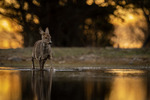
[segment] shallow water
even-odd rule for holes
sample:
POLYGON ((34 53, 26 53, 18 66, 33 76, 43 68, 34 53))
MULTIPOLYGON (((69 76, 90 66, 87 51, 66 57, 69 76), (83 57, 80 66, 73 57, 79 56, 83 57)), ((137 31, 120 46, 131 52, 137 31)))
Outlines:
POLYGON ((18 68, 4 67, 0 67, 0 100, 149 100, 150 98, 150 73, 148 70, 130 69, 101 69, 100 67, 94 68, 89 68, 85 67, 81 68, 69 68, 57 69, 57 68, 52 70, 47 68, 43 71, 37 70, 39 69, 33 70, 29 68, 18 68))

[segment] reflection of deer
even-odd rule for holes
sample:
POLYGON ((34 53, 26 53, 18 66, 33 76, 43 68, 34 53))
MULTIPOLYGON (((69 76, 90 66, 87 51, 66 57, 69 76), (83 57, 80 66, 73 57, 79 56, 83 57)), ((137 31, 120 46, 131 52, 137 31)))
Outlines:
POLYGON ((41 28, 39 29, 41 36, 42 34, 42 40, 37 41, 34 46, 32 54, 32 64, 33 70, 35 68, 34 63, 34 59, 37 59, 39 62, 39 64, 41 71, 44 67, 44 65, 47 59, 51 59, 52 58, 51 49, 51 42, 52 44, 50 33, 49 35, 49 30, 50 29, 46 28, 45 33, 41 28))
POLYGON ((37 100, 51 100, 51 95, 52 81, 52 77, 53 69, 50 69, 50 72, 44 71, 37 71, 33 70, 32 79, 32 89, 34 94, 34 98, 37 98, 37 100))

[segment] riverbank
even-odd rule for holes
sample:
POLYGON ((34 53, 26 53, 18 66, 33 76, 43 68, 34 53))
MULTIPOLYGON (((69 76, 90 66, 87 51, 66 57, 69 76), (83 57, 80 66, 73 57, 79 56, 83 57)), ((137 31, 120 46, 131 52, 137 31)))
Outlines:
MULTIPOLYGON (((54 47, 53 50, 53 59, 52 61, 48 60, 47 61, 45 65, 47 67, 51 66, 56 67, 99 67, 99 66, 103 67, 114 67, 121 66, 119 67, 126 66, 130 66, 128 67, 137 66, 149 66, 150 64, 150 49, 143 49, 145 48, 139 49, 125 49, 107 48, 102 48, 80 47, 82 48, 74 47, 69 48, 59 47, 54 47)), ((32 48, 22 48, 18 49, 0 49, 0 66, 15 67, 31 67, 32 63, 31 60, 32 48)), ((36 66, 38 66, 38 62, 36 60, 36 66)))

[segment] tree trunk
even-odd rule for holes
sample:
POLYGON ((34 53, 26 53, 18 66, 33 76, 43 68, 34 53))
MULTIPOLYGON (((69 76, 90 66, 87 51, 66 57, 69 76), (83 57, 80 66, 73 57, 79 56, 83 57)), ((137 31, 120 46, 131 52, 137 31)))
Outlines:
POLYGON ((148 34, 143 44, 143 47, 146 47, 150 46, 150 29, 148 29, 148 34))
POLYGON ((148 13, 147 15, 144 9, 144 7, 142 7, 143 13, 146 19, 147 24, 148 28, 147 32, 145 34, 145 39, 143 43, 143 46, 141 47, 145 47, 150 46, 150 21, 149 17, 150 15, 148 13))

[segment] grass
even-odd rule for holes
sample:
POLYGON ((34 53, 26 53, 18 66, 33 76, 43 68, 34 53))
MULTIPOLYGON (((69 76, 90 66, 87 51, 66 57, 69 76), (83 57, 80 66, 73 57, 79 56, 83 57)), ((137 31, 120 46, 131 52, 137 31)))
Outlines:
MULTIPOLYGON (((51 64, 49 60, 45 65, 47 67, 51 65, 51 66, 58 67, 69 67, 80 66, 78 67, 85 66, 127 66, 149 66, 150 62, 150 49, 143 49, 145 48, 139 49, 123 49, 107 48, 103 48, 85 47, 80 47, 82 48, 76 47, 65 48, 63 47, 54 47, 53 50, 53 59, 51 64)), ((23 67, 30 67, 32 63, 31 60, 32 48, 22 48, 20 49, 0 49, 0 66, 4 66, 23 67)), ((36 66, 38 66, 38 62, 37 61, 36 66)))

